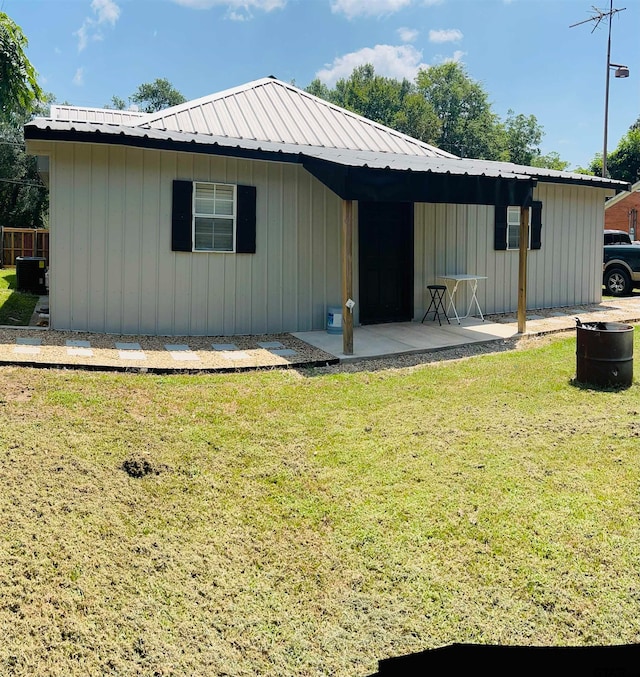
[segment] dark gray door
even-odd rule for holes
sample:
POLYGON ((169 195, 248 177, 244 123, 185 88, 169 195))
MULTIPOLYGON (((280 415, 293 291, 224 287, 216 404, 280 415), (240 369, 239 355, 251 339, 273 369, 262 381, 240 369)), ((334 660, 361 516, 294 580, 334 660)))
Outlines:
POLYGON ((409 321, 413 318, 413 284, 414 278, 413 257, 414 226, 413 221, 414 203, 359 202, 358 210, 359 248, 359 278, 360 322, 364 324, 409 321))

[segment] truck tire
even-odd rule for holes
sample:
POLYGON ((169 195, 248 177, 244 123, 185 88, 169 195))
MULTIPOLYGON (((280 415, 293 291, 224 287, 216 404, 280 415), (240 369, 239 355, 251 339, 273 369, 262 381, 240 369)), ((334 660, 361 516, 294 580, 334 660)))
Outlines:
POLYGON ((609 294, 617 297, 626 296, 632 293, 632 289, 631 278, 625 269, 618 267, 614 267, 607 270, 605 273, 603 282, 607 292, 609 294))

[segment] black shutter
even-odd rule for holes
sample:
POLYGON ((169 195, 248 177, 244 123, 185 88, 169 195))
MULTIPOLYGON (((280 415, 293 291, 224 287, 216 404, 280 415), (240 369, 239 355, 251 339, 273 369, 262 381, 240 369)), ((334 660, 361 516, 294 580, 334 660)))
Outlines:
POLYGON ((192 243, 192 207, 193 185, 192 181, 174 180, 173 185, 172 222, 172 251, 184 251, 191 252, 193 248, 192 243))
POLYGON ((495 205, 494 238, 494 250, 507 250, 507 205, 495 205))
POLYGON ((531 249, 541 249, 542 213, 542 201, 533 201, 531 208, 531 249))
POLYGON ((237 213, 236 236, 236 253, 256 253, 256 188, 252 186, 237 185, 237 213))

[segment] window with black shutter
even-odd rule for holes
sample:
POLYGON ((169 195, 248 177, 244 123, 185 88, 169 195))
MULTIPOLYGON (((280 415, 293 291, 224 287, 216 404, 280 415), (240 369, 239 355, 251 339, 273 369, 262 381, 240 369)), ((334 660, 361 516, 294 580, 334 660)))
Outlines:
MULTIPOLYGON (((495 210, 494 235, 494 250, 519 250, 520 240, 520 206, 496 205, 495 210)), ((528 248, 532 250, 541 249, 542 241, 542 201, 533 201, 529 210, 529 239, 528 248)))
POLYGON ((256 187, 207 182, 196 182, 176 180, 173 185, 172 230, 172 250, 176 251, 222 253, 256 253, 256 187))

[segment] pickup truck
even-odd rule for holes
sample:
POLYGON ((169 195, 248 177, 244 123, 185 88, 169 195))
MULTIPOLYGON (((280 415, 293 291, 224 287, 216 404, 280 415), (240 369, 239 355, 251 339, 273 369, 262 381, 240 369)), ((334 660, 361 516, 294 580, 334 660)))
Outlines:
POLYGON ((640 244, 632 243, 628 234, 623 231, 604 231, 603 279, 603 284, 607 293, 613 296, 625 296, 631 294, 633 287, 640 287, 640 244))

